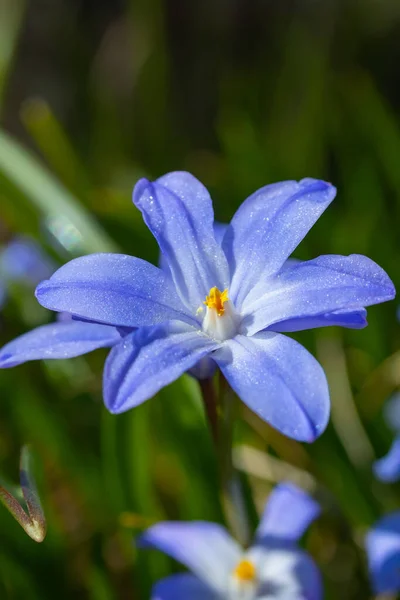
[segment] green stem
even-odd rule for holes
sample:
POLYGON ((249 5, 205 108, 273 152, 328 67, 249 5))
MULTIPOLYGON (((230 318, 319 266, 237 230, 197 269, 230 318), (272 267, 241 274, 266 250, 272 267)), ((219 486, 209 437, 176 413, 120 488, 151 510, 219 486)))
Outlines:
POLYGON ((218 428, 217 399, 212 378, 205 379, 199 380, 202 396, 204 408, 210 430, 215 446, 218 447, 218 428))
POLYGON ((219 379, 218 402, 217 412, 218 418, 218 443, 217 450, 221 481, 224 488, 228 488, 233 477, 234 473, 232 458, 233 430, 234 418, 234 397, 225 380, 221 372, 219 372, 219 379))
POLYGON ((216 450, 221 488, 221 500, 228 525, 235 536, 243 545, 247 544, 249 536, 249 527, 240 479, 235 471, 232 460, 233 430, 235 416, 236 398, 220 371, 219 376, 218 394, 216 394, 212 378, 200 382, 205 410, 216 450))
POLYGON ((250 535, 248 519, 241 481, 234 467, 232 454, 233 448, 233 431, 237 408, 237 399, 221 372, 219 372, 219 408, 218 412, 219 420, 219 442, 217 450, 220 472, 222 498, 222 502, 228 525, 233 533, 240 543, 244 546, 248 545, 250 535))

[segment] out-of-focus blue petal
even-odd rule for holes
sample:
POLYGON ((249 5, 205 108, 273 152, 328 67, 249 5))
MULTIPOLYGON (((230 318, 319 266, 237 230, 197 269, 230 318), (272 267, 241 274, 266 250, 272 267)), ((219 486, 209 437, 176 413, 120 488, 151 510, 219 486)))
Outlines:
POLYGON ((384 416, 388 426, 394 430, 400 433, 400 392, 395 392, 385 405, 384 410, 384 416))
POLYGON ((220 596, 214 592, 205 584, 196 577, 190 574, 185 573, 170 576, 162 580, 155 585, 152 591, 151 600, 221 600, 220 596))
POLYGON ((230 575, 240 560, 243 552, 237 542, 233 540, 224 527, 214 523, 198 521, 191 522, 161 522, 148 529, 139 539, 140 546, 157 548, 188 567, 199 579, 210 586, 213 590, 221 592, 226 591, 230 575))
POLYGON ((400 435, 394 441, 388 453, 380 459, 374 462, 373 466, 373 470, 376 477, 383 482, 390 483, 398 481, 400 478, 400 435))
POLYGON ((197 329, 179 322, 171 322, 166 324, 153 327, 141 328, 129 335, 111 351, 105 363, 103 393, 106 406, 113 413, 120 413, 140 404, 151 397, 163 387, 172 382, 220 345, 197 329))
POLYGON ((400 512, 396 512, 381 518, 368 533, 366 539, 366 547, 370 574, 375 593, 379 594, 388 593, 395 593, 400 591, 400 512))
POLYGON ((36 286, 40 281, 50 276, 55 269, 55 266, 42 250, 39 245, 29 238, 17 237, 10 242, 3 250, 0 255, 0 272, 3 277, 10 281, 26 281, 36 286))
POLYGON ((301 537, 312 521, 316 519, 320 512, 320 506, 311 496, 294 484, 285 482, 278 485, 274 488, 269 497, 262 517, 256 533, 256 543, 267 545, 270 540, 281 541, 295 542, 301 537))
POLYGON ((242 324, 245 334, 250 335, 267 327, 274 329, 273 325, 291 319, 325 315, 332 312, 345 311, 360 311, 363 307, 392 299, 395 295, 395 289, 387 274, 375 263, 367 257, 359 255, 342 256, 336 255, 324 255, 313 260, 295 264, 270 280, 261 282, 247 297, 242 310, 244 317, 242 324))
POLYGON ((234 216, 224 238, 222 245, 230 266, 232 278, 230 289, 230 297, 239 309, 243 301, 258 281, 266 279, 278 271, 335 196, 336 190, 333 186, 322 181, 304 178, 301 182, 287 181, 266 186, 251 195, 240 207, 234 216))
POLYGON ((36 290, 36 296, 39 302, 48 309, 60 312, 65 311, 80 317, 116 326, 137 327, 145 325, 151 325, 173 319, 195 321, 189 316, 185 315, 185 310, 178 297, 170 278, 158 268, 140 259, 125 255, 113 254, 94 254, 72 260, 56 271, 50 279, 41 283, 36 290))
POLYGON ((278 322, 271 326, 271 330, 282 333, 289 332, 294 332, 323 327, 333 326, 337 326, 354 329, 360 329, 366 327, 368 323, 366 319, 367 313, 366 309, 362 309, 357 311, 340 311, 308 317, 300 317, 278 322))
POLYGON ((322 578, 314 562, 305 552, 292 548, 262 548, 257 546, 249 550, 248 557, 255 563, 260 584, 260 589, 257 595, 257 600, 323 600, 322 578))
POLYGON ((140 180, 135 187, 133 195, 134 204, 142 211, 145 222, 156 238, 162 252, 167 260, 172 276, 182 300, 194 313, 202 304, 211 287, 216 286, 221 290, 227 287, 229 280, 228 265, 224 254, 214 235, 213 228, 213 211, 210 197, 206 189, 198 180, 188 173, 182 172, 174 172, 163 176, 153 183, 145 179, 140 180))
POLYGON ((71 321, 69 322, 58 322, 41 326, 19 337, 5 345, 0 351, 0 368, 12 367, 28 361, 42 359, 63 359, 78 356, 99 348, 112 346, 122 339, 116 328, 104 325, 71 321))
POLYGON ((324 371, 317 361, 305 348, 295 341, 283 335, 270 332, 264 332, 250 338, 239 335, 225 343, 223 348, 216 352, 213 356, 233 389, 244 402, 265 421, 286 435, 297 440, 311 442, 323 432, 328 422, 330 405, 328 387, 324 371))

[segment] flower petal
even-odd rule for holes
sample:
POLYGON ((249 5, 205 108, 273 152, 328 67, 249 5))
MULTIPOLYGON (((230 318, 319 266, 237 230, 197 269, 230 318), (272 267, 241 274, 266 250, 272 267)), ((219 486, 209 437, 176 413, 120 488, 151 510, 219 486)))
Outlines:
POLYGON ((225 592, 228 583, 229 577, 242 555, 242 549, 231 537, 225 528, 218 524, 200 521, 191 522, 161 522, 148 529, 139 539, 140 546, 157 548, 188 567, 199 579, 210 586, 214 591, 225 592))
POLYGON ((260 588, 257 596, 257 600, 323 600, 322 580, 318 569, 309 555, 302 551, 291 548, 262 548, 257 546, 250 549, 248 556, 255 563, 260 583, 260 588))
POLYGON ((206 356, 199 361, 195 366, 188 371, 191 376, 199 380, 207 379, 211 378, 214 374, 216 370, 217 366, 214 360, 208 356, 206 356))
POLYGON ((387 515, 377 522, 367 535, 366 540, 366 548, 370 573, 375 593, 379 594, 390 593, 395 593, 400 591, 400 511, 387 515))
POLYGON ((188 173, 182 172, 168 173, 153 183, 145 179, 140 180, 135 187, 133 195, 134 204, 142 211, 145 222, 156 238, 162 252, 166 257, 174 281, 183 302, 194 312, 200 307, 211 287, 216 286, 222 290, 227 287, 229 274, 225 256, 214 235, 213 228, 213 212, 211 199, 206 189, 198 180, 188 173))
MULTIPOLYGON (((224 236, 227 230, 228 226, 227 224, 223 224, 218 222, 214 222, 213 227, 216 242, 221 245, 224 236)), ((159 268, 166 272, 170 274, 170 269, 168 261, 167 256, 160 252, 159 257, 159 268)))
POLYGON ((386 403, 384 409, 384 415, 386 423, 390 427, 394 430, 400 432, 400 392, 395 392, 391 397, 386 403))
POLYGON ((300 488, 293 484, 286 482, 278 485, 274 488, 269 497, 262 517, 256 533, 256 537, 257 543, 267 545, 270 540, 296 542, 303 534, 308 527, 318 516, 320 512, 320 506, 313 498, 300 488))
POLYGON ((360 311, 363 307, 392 299, 395 295, 395 289, 387 274, 375 263, 367 257, 360 255, 341 256, 337 255, 324 255, 313 260, 295 264, 290 268, 285 269, 275 277, 258 285, 246 299, 242 311, 243 316, 242 329, 249 335, 266 328, 275 329, 274 325, 290 319, 314 317, 333 313, 337 315, 338 311, 360 311))
POLYGON ((390 483, 398 481, 400 478, 400 435, 394 441, 388 453, 380 459, 374 462, 373 469, 375 476, 380 480, 386 483, 390 483))
POLYGON ((169 277, 156 267, 140 259, 126 255, 112 254, 93 254, 72 260, 56 271, 50 279, 41 283, 36 290, 36 296, 39 302, 48 309, 60 312, 65 311, 80 317, 117 326, 136 327, 155 324, 172 319, 193 320, 185 314, 185 310, 178 297, 169 277))
POLYGON ((186 573, 169 576, 162 580, 155 585, 152 591, 151 600, 220 600, 220 596, 214 592, 205 584, 196 577, 186 573))
POLYGON ((205 356, 218 347, 218 343, 214 342, 199 330, 178 322, 172 322, 156 327, 141 328, 127 336, 110 353, 105 364, 103 384, 104 401, 107 407, 112 413, 120 413, 140 404, 151 397, 163 387, 171 383, 205 356))
POLYGON ((78 356, 99 348, 112 346, 121 340, 121 336, 115 328, 104 325, 73 321, 67 322, 60 321, 55 323, 44 325, 22 335, 5 345, 0 351, 0 368, 12 367, 31 360, 46 359, 62 359, 78 356))
POLYGON ((305 348, 295 341, 283 335, 270 332, 264 332, 250 338, 239 335, 225 343, 224 348, 216 352, 213 356, 233 389, 244 402, 265 421, 289 437, 302 441, 311 442, 323 432, 327 424, 329 416, 329 391, 324 371, 317 361, 305 348))
POLYGON ((214 221, 213 227, 215 239, 219 245, 222 245, 223 239, 228 229, 229 225, 225 223, 221 223, 216 221, 214 221))
POLYGON ((33 240, 26 237, 16 237, 6 246, 0 254, 0 276, 8 281, 14 281, 27 282, 32 285, 36 285, 42 280, 50 276, 55 269, 55 266, 42 250, 40 246, 33 240))
POLYGON ((356 311, 338 311, 307 317, 301 317, 280 321, 271 326, 271 330, 282 333, 289 332, 294 332, 323 327, 334 326, 338 326, 353 329, 361 329, 368 325, 366 318, 368 312, 364 309, 356 311))
POLYGON ((231 269, 230 297, 239 309, 243 300, 260 279, 264 280, 278 271, 335 196, 337 190, 331 185, 320 180, 304 179, 299 182, 287 181, 266 186, 254 193, 243 203, 234 216, 223 241, 223 247, 231 269))

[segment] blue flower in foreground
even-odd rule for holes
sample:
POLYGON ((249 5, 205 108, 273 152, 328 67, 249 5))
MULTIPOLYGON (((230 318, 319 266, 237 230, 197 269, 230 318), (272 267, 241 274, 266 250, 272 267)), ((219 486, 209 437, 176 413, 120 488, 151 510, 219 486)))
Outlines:
POLYGON ((335 187, 318 180, 287 181, 266 186, 249 197, 237 211, 220 242, 216 239, 213 228, 214 219, 211 199, 205 187, 189 173, 176 172, 165 175, 153 183, 143 179, 135 187, 133 199, 159 244, 163 257, 161 269, 138 258, 115 254, 95 254, 73 260, 62 267, 48 280, 38 286, 36 294, 40 303, 51 310, 73 314, 75 323, 59 324, 27 334, 5 346, 0 355, 0 367, 12 366, 34 358, 55 358, 78 355, 100 346, 113 346, 104 370, 104 399, 109 411, 119 413, 138 405, 194 366, 201 366, 202 376, 210 375, 216 363, 238 396, 263 419, 287 435, 300 440, 312 441, 325 429, 329 415, 329 392, 324 372, 316 360, 299 344, 282 333, 330 325, 358 328, 366 326, 366 306, 392 299, 395 293, 393 285, 385 272, 370 259, 359 255, 344 256, 326 255, 307 262, 292 262, 287 259, 335 196, 335 187), (86 321, 85 328, 75 320, 86 321))
POLYGON ((370 574, 375 594, 382 594, 400 592, 400 512, 396 512, 385 516, 377 522, 367 535, 366 542, 366 547, 370 574))
POLYGON ((400 393, 396 393, 388 402, 385 407, 384 415, 387 423, 397 434, 388 453, 380 459, 374 462, 373 467, 373 471, 377 478, 386 483, 390 483, 398 481, 400 478, 400 393))
POLYGON ((321 600, 323 596, 319 572, 310 556, 298 548, 297 542, 308 526, 319 515, 319 505, 304 492, 292 484, 279 484, 271 494, 255 536, 254 544, 248 550, 243 550, 221 525, 208 522, 161 522, 148 529, 139 540, 140 546, 157 548, 187 566, 191 573, 172 575, 156 584, 152 593, 152 600, 240 600, 321 600))

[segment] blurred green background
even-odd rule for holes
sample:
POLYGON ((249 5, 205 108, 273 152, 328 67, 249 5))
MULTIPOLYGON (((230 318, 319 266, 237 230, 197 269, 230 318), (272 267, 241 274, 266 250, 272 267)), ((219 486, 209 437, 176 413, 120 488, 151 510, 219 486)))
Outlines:
MULTIPOLYGON (((399 285, 400 175, 400 3, 396 0, 205 0, 198 2, 167 0, 0 0, 0 244, 5 244, 17 233, 28 234, 40 242, 57 264, 84 253, 115 250, 157 261, 157 247, 130 201, 132 186, 141 175, 156 177, 168 171, 186 169, 198 176, 213 194, 217 220, 228 221, 245 196, 266 183, 309 176, 328 179, 338 186, 338 197, 301 245, 296 256, 307 259, 325 253, 364 253, 378 262, 399 285)), ((29 441, 36 452, 39 487, 48 521, 48 536, 40 546, 31 541, 0 505, 0 599, 147 600, 152 582, 178 567, 155 553, 135 550, 132 536, 159 518, 221 520, 213 446, 205 424, 197 383, 187 376, 158 394, 157 398, 124 415, 110 416, 102 406, 101 379, 105 350, 67 361, 33 363, 0 372, 0 473, 11 482, 17 482, 20 446, 29 441)), ((301 445, 278 434, 243 408, 235 434, 235 463, 246 475, 260 510, 274 482, 289 477, 317 494, 325 513, 307 535, 306 545, 324 572, 327 599, 357 600, 370 597, 362 548, 365 531, 381 514, 400 507, 400 485, 384 486, 373 479, 370 463, 387 451, 393 435, 382 420, 382 404, 400 384, 400 335, 395 302, 369 309, 369 327, 361 331, 325 329, 296 336, 323 362, 331 386, 332 416, 328 430, 313 446, 301 445)), ((31 288, 14 285, 0 317, 0 344, 53 317, 36 304, 31 288)))

